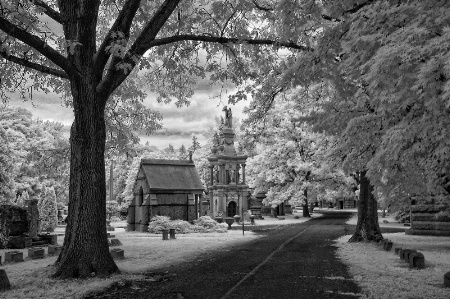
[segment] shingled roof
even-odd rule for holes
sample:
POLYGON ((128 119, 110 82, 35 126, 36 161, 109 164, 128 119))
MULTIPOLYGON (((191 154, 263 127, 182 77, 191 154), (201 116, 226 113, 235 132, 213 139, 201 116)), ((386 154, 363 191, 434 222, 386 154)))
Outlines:
POLYGON ((142 159, 140 166, 143 170, 150 187, 150 190, 169 190, 173 191, 178 190, 195 191, 202 192, 204 188, 194 163, 188 160, 175 160, 153 159, 142 159))

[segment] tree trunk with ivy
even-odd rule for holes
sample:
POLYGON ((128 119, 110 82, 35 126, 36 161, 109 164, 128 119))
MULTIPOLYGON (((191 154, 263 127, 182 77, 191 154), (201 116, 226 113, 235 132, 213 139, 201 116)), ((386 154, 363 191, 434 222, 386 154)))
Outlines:
POLYGON ((370 182, 370 181, 366 176, 366 171, 361 171, 359 178, 360 188, 360 192, 358 206, 358 219, 355 232, 349 240, 349 242, 374 241, 376 242, 383 239, 379 225, 378 221, 377 202, 373 194, 373 187, 370 182))

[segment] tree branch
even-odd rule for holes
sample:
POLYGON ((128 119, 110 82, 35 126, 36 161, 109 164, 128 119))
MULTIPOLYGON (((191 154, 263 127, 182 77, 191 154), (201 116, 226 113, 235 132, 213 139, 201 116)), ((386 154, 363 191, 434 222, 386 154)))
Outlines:
POLYGON ((131 26, 136 13, 139 7, 141 0, 127 0, 119 14, 116 20, 110 29, 94 57, 95 68, 97 71, 97 76, 101 76, 103 72, 105 66, 110 56, 110 53, 107 53, 106 48, 110 45, 113 40, 112 35, 115 32, 120 31, 124 34, 126 39, 128 39, 131 26))
POLYGON ((1 57, 7 60, 23 66, 29 68, 33 69, 40 72, 51 75, 61 78, 65 79, 69 79, 67 75, 64 71, 52 68, 35 63, 22 58, 7 54, 5 50, 1 51, 0 49, 0 57, 1 57))
POLYGON ((47 4, 41 0, 35 0, 33 1, 32 1, 35 5, 40 7, 44 9, 44 13, 51 18, 57 22, 61 24, 63 23, 62 18, 60 13, 52 8, 47 4))
POLYGON ((304 51, 313 52, 315 49, 300 45, 293 42, 276 41, 268 39, 244 39, 221 37, 212 36, 192 35, 175 35, 177 36, 165 37, 167 38, 156 39, 142 45, 146 49, 144 52, 154 47, 177 42, 190 40, 191 41, 200 41, 205 42, 225 44, 229 43, 238 44, 265 45, 277 45, 275 46, 290 48, 304 51))
POLYGON ((255 1, 257 0, 252 0, 256 8, 263 11, 275 11, 273 10, 275 9, 271 8, 264 7, 260 5, 255 1))
POLYGON ((4 31, 4 32, 30 46, 43 55, 66 72, 67 76, 70 72, 70 67, 67 59, 54 49, 38 37, 26 31, 11 23, 3 17, 0 17, 0 30, 4 31))
POLYGON ((346 10, 343 13, 343 15, 347 14, 351 14, 355 13, 364 7, 370 4, 371 4, 377 0, 368 0, 364 2, 359 4, 354 4, 353 8, 346 10))
MULTIPOLYGON (((165 0, 164 2, 155 13, 151 19, 146 25, 133 44, 125 57, 122 61, 127 64, 133 69, 146 50, 142 45, 154 40, 162 27, 178 5, 181 0, 165 0)), ((109 96, 126 78, 129 74, 116 68, 116 63, 117 59, 114 59, 111 66, 106 75, 97 87, 97 92, 101 95, 109 96)))

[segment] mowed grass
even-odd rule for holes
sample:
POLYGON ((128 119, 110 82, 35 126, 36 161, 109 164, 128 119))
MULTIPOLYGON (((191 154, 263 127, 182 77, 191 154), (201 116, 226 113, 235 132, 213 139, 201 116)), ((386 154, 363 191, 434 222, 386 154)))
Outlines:
MULTIPOLYGON (((342 261, 349 266, 350 273, 363 291, 362 298, 389 298, 410 299, 414 298, 421 299, 425 298, 446 299, 450 298, 450 288, 444 288, 444 274, 450 271, 450 237, 406 235, 405 233, 384 233, 383 237, 392 241, 394 245, 391 252, 387 252, 381 247, 372 243, 348 243, 351 235, 344 236, 335 241, 338 248, 337 254, 342 261), (408 264, 400 259, 394 252, 395 247, 414 249, 423 253, 425 260, 425 269, 410 269, 408 264)), ((384 219, 380 218, 380 222, 384 219)))
MULTIPOLYGON (((161 267, 174 266, 184 262, 205 260, 207 254, 215 251, 228 250, 235 245, 251 241, 262 236, 246 230, 244 236, 239 229, 230 230, 225 233, 209 233, 177 234, 175 240, 162 241, 162 235, 134 232, 126 232, 122 229, 116 229, 112 234, 124 244, 118 247, 124 250, 125 259, 115 261, 122 273, 106 278, 98 278, 62 280, 50 278, 57 256, 49 256, 45 247, 45 259, 28 260, 28 249, 17 250, 24 253, 24 262, 4 264, 1 268, 5 270, 12 287, 10 291, 0 292, 0 298, 17 298, 21 299, 36 298, 79 298, 91 292, 102 290, 115 282, 122 280, 138 280, 144 278, 143 273, 152 271, 161 267)), ((257 225, 282 225, 305 222, 310 218, 294 219, 294 215, 287 215, 284 221, 268 217, 264 220, 256 220, 257 225)), ((11 251, 11 249, 0 250, 3 262, 5 251, 11 251)), ((58 244, 64 244, 62 235, 58 240, 58 244)), ((124 223, 111 223, 115 226, 123 226, 124 223)), ((312 217, 319 217, 321 214, 316 214, 312 217)))

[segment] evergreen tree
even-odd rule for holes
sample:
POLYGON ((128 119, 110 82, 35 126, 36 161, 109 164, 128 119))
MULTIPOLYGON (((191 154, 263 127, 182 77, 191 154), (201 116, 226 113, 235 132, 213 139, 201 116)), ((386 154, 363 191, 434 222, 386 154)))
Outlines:
POLYGON ((187 159, 187 152, 185 146, 184 147, 183 143, 179 149, 179 159, 183 160, 186 159, 187 159))
POLYGON ((38 206, 39 214, 41 222, 41 230, 53 229, 58 225, 57 208, 56 195, 53 187, 44 187, 40 194, 38 202, 38 206))
POLYGON ((13 181, 15 169, 13 162, 13 152, 9 145, 9 144, 5 130, 0 126, 0 204, 8 203, 13 197, 14 191, 14 181, 13 181))
POLYGON ((196 135, 192 134, 192 144, 189 148, 189 152, 190 150, 193 154, 194 153, 199 149, 201 148, 200 143, 199 143, 197 138, 196 135))

